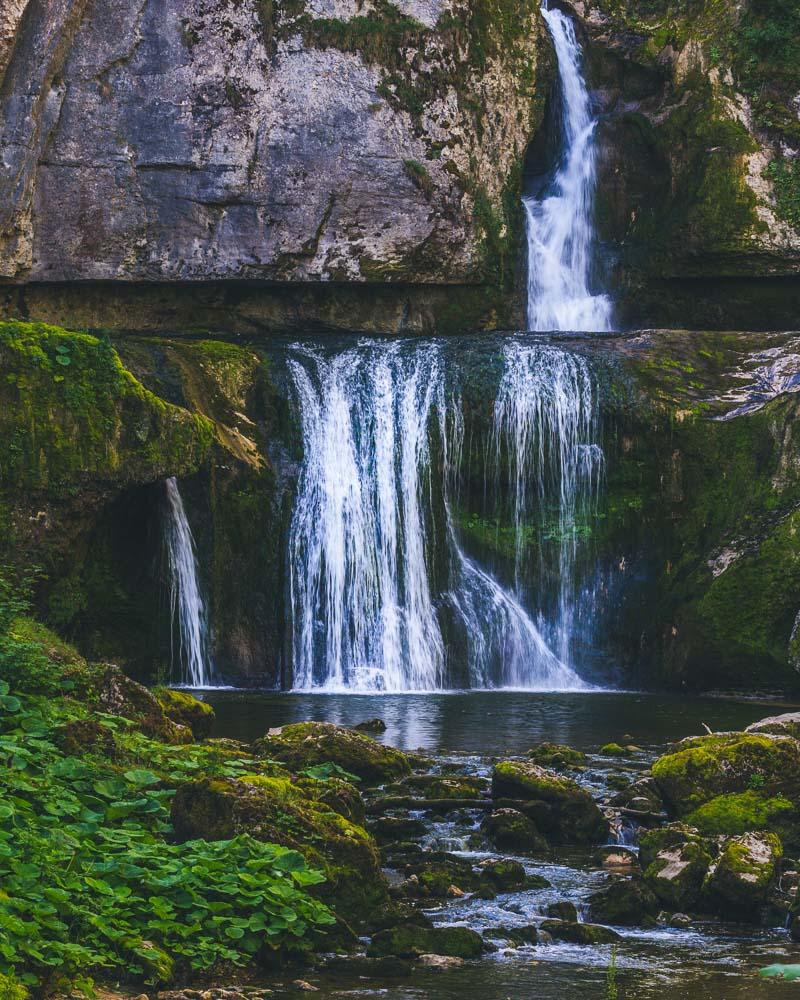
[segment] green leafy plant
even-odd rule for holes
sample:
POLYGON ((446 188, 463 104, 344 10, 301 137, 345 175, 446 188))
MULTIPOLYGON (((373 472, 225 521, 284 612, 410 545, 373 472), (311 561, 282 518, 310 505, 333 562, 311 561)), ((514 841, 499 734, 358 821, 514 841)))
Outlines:
POLYGON ((321 764, 309 767, 299 773, 302 775, 317 780, 324 781, 336 778, 347 781, 351 783, 358 783, 361 779, 357 776, 349 772, 334 762, 326 762, 321 764))
POLYGON ((605 996, 606 1000, 618 1000, 617 973, 617 959, 616 946, 612 946, 611 951, 609 965, 607 969, 606 979, 605 996))

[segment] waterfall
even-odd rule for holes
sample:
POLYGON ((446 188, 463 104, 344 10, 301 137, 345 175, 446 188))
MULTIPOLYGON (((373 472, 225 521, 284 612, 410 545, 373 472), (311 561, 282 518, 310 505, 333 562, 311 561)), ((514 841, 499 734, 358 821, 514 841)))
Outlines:
POLYGON ((581 72, 581 49, 576 37, 573 21, 561 10, 542 7, 542 13, 552 37, 557 59, 560 86, 562 127, 564 146, 561 159, 551 182, 541 195, 524 197, 528 250, 528 329, 540 331, 606 331, 612 328, 612 306, 608 295, 592 293, 593 198, 596 178, 595 126, 586 85, 581 72))
POLYGON ((575 672, 553 653, 521 602, 464 552, 458 540, 450 497, 461 461, 463 418, 459 396, 447 387, 439 346, 433 344, 365 343, 333 355, 297 347, 289 365, 300 412, 304 454, 289 541, 290 592, 293 621, 294 685, 300 689, 403 691, 444 689, 454 675, 465 676, 471 687, 513 686, 534 689, 572 689, 584 686, 575 672), (465 650, 466 664, 452 663, 452 648, 465 650))
POLYGON ((170 598, 171 622, 177 622, 178 638, 180 683, 193 688, 207 687, 211 684, 213 670, 208 651, 208 636, 206 611, 199 584, 194 541, 176 479, 172 476, 166 480, 167 517, 165 523, 165 540, 170 578, 170 598))
MULTIPOLYGON (((555 610, 546 630, 552 647, 562 662, 571 662, 571 644, 576 631, 576 617, 580 612, 580 596, 574 592, 575 560, 582 538, 590 531, 604 469, 604 456, 599 441, 599 420, 597 398, 588 364, 584 358, 549 345, 512 341, 504 347, 505 365, 494 408, 493 444, 495 484, 499 487, 502 467, 505 461, 508 494, 514 526, 514 573, 517 598, 523 599, 526 579, 533 577, 541 581, 549 569, 556 582, 558 595, 555 610), (534 528, 540 554, 539 574, 533 574, 526 554, 534 528)), ((591 608, 584 608, 582 618, 592 619, 591 608)))

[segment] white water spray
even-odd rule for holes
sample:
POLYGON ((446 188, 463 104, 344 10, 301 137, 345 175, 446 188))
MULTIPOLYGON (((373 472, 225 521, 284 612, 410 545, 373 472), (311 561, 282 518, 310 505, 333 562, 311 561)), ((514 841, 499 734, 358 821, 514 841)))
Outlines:
MULTIPOLYGON (((590 369, 584 357, 547 345, 512 341, 504 347, 505 366, 495 403, 493 437, 495 476, 499 479, 504 458, 507 468, 507 488, 513 514, 515 545, 515 591, 521 601, 525 594, 525 581, 533 575, 526 554, 531 538, 536 538, 540 552, 547 548, 555 551, 554 569, 558 591, 556 613, 546 630, 550 644, 562 662, 571 662, 571 647, 581 609, 581 596, 575 593, 575 561, 581 539, 590 532, 604 470, 604 455, 600 445, 598 402, 590 369)), ((544 575, 544 567, 540 566, 539 581, 544 575)))
POLYGON ((180 683, 195 688, 211 686, 213 669, 208 651, 206 611, 199 584, 194 541, 176 479, 171 477, 166 480, 167 515, 165 526, 165 538, 170 578, 170 596, 171 622, 177 622, 178 636, 180 683))
POLYGON ((301 689, 410 691, 443 689, 457 672, 473 687, 511 686, 543 690, 581 688, 580 678, 550 650, 522 604, 462 550, 454 526, 449 495, 460 462, 464 420, 458 399, 447 392, 438 347, 430 344, 405 345, 381 343, 350 348, 332 357, 299 348, 289 365, 300 408, 304 445, 304 459, 289 540, 295 688, 301 689), (465 665, 449 663, 447 638, 454 636, 467 657, 465 665), (442 462, 432 463, 432 447, 442 462))
POLYGON ((596 178, 596 156, 594 138, 596 125, 581 68, 581 50, 571 18, 560 10, 543 7, 542 12, 553 39, 560 81, 564 147, 561 161, 554 177, 541 196, 523 198, 526 215, 528 251, 528 329, 539 331, 606 331, 612 329, 612 306, 608 295, 592 293, 593 201, 596 178))

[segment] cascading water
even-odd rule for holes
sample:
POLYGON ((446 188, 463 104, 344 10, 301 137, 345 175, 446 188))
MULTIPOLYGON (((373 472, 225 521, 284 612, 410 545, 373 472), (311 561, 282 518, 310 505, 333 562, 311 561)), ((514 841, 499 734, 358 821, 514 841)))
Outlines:
POLYGON ((596 179, 596 157, 594 139, 596 121, 592 114, 588 92, 581 71, 581 50, 572 20, 562 11, 545 7, 541 9, 553 40, 559 72, 564 146, 561 161, 551 182, 542 195, 523 197, 526 216, 528 255, 528 329, 538 331, 606 331, 612 329, 612 306, 608 295, 592 293, 593 198, 596 179))
POLYGON ((519 600, 525 599, 526 579, 542 580, 548 572, 545 556, 550 556, 550 574, 555 580, 558 595, 554 614, 543 629, 555 653, 564 662, 571 662, 571 644, 576 632, 576 617, 591 619, 590 592, 575 594, 575 562, 580 540, 589 532, 604 471, 604 456, 599 441, 598 401, 589 367, 584 357, 547 345, 512 341, 504 347, 504 370, 495 403, 493 434, 494 469, 497 487, 505 461, 508 494, 514 526, 515 553, 514 558, 515 591, 519 600), (539 572, 533 574, 526 554, 533 536, 539 551, 539 572))
POLYGON ((179 660, 179 683, 195 688, 211 686, 213 669, 208 650, 207 616, 198 577, 194 541, 176 479, 171 477, 166 480, 167 515, 165 523, 165 541, 170 579, 170 598, 171 622, 177 623, 179 660))
POLYGON ((462 408, 456 395, 447 390, 439 348, 428 344, 386 346, 381 343, 350 348, 332 357, 299 348, 290 365, 302 422, 304 457, 289 544, 295 687, 358 690, 435 690, 445 688, 462 665, 448 662, 449 644, 466 651, 465 677, 471 687, 511 686, 532 689, 575 689, 584 686, 576 673, 552 652, 522 604, 460 547, 449 496, 460 465, 463 436, 462 408))

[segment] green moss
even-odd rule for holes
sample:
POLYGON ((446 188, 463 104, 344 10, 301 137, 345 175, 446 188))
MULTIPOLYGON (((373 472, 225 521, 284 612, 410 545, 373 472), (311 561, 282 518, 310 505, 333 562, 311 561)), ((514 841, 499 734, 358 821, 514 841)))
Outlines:
POLYGON ((774 187, 777 211, 780 217, 787 221, 796 229, 800 230, 800 159, 787 160, 783 159, 777 159, 770 162, 765 171, 765 175, 772 181, 774 187))
POLYGON ((210 735, 214 720, 214 710, 210 705, 200 700, 187 692, 164 687, 156 687, 153 692, 166 715, 173 721, 190 728, 195 738, 199 739, 210 735))
POLYGON ((617 743, 612 742, 604 745, 599 749, 599 753, 608 756, 625 756, 629 755, 629 751, 617 743))
POLYGON ((556 769, 577 768, 585 766, 587 759, 584 753, 565 745, 546 743, 537 745, 528 752, 528 756, 534 761, 544 767, 551 767, 556 769))
POLYGON ((28 1000, 29 993, 26 987, 21 984, 18 980, 11 976, 0 973, 0 997, 3 1000, 28 1000))
POLYGON ((410 159, 403 159, 403 166, 406 174, 412 182, 417 187, 427 195, 431 194, 434 188, 433 182, 425 165, 416 160, 410 159))
POLYGON ((133 481, 194 471, 203 459, 213 438, 213 425, 206 419, 165 402, 149 391, 126 369, 108 341, 46 325, 12 322, 0 322, 0 365, 5 375, 0 385, 0 477, 6 489, 43 489, 57 495, 87 476, 133 481))
POLYGON ((708 835, 735 835, 754 830, 768 829, 783 831, 794 822, 796 814, 795 806, 783 796, 766 797, 756 791, 750 790, 744 792, 717 796, 696 809, 687 815, 686 822, 696 827, 702 833, 708 835))

